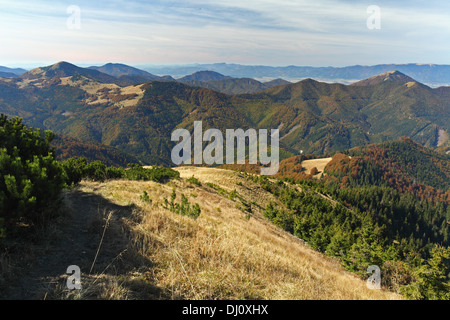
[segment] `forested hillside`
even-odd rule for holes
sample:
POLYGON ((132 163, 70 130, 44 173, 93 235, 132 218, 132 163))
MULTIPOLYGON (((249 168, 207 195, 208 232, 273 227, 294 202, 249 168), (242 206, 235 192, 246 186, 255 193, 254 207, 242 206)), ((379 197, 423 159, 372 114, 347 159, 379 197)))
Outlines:
MULTIPOLYGON (((450 240, 450 157, 423 147, 408 138, 401 140, 355 148, 333 155, 319 180, 316 169, 306 170, 302 165, 306 160, 315 158, 310 156, 298 156, 281 161, 278 177, 286 183, 274 183, 265 177, 254 178, 267 190, 276 196, 289 210, 282 209, 274 203, 267 205, 265 216, 284 229, 306 241, 315 248, 329 255, 339 258, 348 270, 363 274, 370 265, 377 265, 384 271, 384 285, 411 298, 429 299, 449 297, 449 252, 448 247, 450 240)), ((234 169, 254 171, 252 166, 234 166, 234 169)))
POLYGON ((258 175, 258 165, 232 165, 225 168, 252 173, 254 181, 258 181, 263 187, 277 197, 288 209, 271 202, 266 208, 265 215, 269 220, 303 240, 318 250, 341 260, 348 270, 364 275, 369 265, 378 265, 382 271, 384 286, 415 299, 448 299, 449 282, 450 204, 450 156, 422 146, 410 139, 403 139, 344 150, 326 159, 317 159, 311 155, 296 156, 283 160, 275 181, 258 175), (315 167, 306 169, 306 163, 318 163, 328 161, 322 173, 315 167))
POLYGON ((325 184, 319 180, 299 181, 297 188, 284 184, 272 184, 261 178, 261 184, 287 206, 288 211, 274 204, 268 204, 265 213, 266 217, 282 228, 305 240, 313 247, 322 252, 340 259, 347 269, 363 275, 369 266, 376 265, 383 271, 383 285, 395 291, 400 292, 413 299, 448 299, 450 291, 448 274, 450 253, 448 248, 449 240, 449 226, 450 212, 448 203, 419 199, 413 195, 400 193, 393 188, 369 185, 344 188, 334 184, 325 184))
MULTIPOLYGON (((194 121, 203 121, 203 129, 215 128, 223 131, 231 128, 280 129, 280 146, 287 157, 300 154, 322 155, 359 146, 393 140, 406 136, 425 146, 446 148, 449 144, 449 106, 450 96, 448 88, 433 89, 417 82, 398 72, 391 72, 371 78, 356 85, 328 84, 309 79, 293 84, 282 84, 258 93, 228 95, 206 88, 200 83, 193 87, 174 81, 154 81, 143 84, 124 85, 115 77, 97 70, 80 68, 68 63, 59 63, 54 65, 33 70, 24 74, 19 78, 5 78, 0 81, 0 111, 11 116, 21 116, 26 124, 53 131, 57 134, 81 140, 85 142, 102 144, 116 148, 147 164, 159 164, 170 165, 170 151, 175 144, 170 141, 171 133, 178 128, 192 129, 194 121)), ((226 87, 232 82, 239 86, 236 79, 220 79, 226 87)))
POLYGON ((400 140, 346 150, 344 154, 336 154, 324 170, 328 174, 327 181, 339 181, 340 185, 344 187, 351 186, 355 187, 364 185, 387 186, 391 187, 402 193, 410 193, 422 199, 438 200, 450 203, 450 156, 438 153, 432 150, 423 147, 408 138, 400 140))
POLYGON ((96 143, 90 143, 64 136, 56 135, 51 144, 55 149, 55 156, 58 161, 64 161, 73 158, 84 158, 89 162, 100 161, 109 166, 116 166, 125 167, 131 163, 140 163, 136 158, 125 153, 115 148, 96 143))

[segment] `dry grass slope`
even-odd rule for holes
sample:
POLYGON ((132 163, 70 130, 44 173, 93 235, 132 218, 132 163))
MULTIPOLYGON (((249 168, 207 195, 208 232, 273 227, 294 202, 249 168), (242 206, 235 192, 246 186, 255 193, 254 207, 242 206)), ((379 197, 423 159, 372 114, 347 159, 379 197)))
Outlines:
POLYGON ((302 167, 306 169, 306 173, 309 174, 314 167, 317 168, 318 172, 314 177, 316 178, 320 178, 323 174, 324 170, 326 166, 332 159, 333 158, 320 158, 322 159, 318 159, 306 160, 301 163, 302 167))
MULTIPOLYGON (((183 179, 165 184, 146 182, 115 181, 104 183, 82 182, 81 191, 97 194, 119 205, 135 205, 136 209, 132 218, 123 219, 126 229, 130 231, 130 239, 139 257, 151 262, 152 268, 141 268, 127 275, 140 283, 150 283, 161 290, 160 298, 187 299, 380 299, 401 299, 398 295, 383 291, 367 289, 365 282, 348 273, 335 261, 309 248, 306 244, 270 223, 262 215, 263 209, 272 196, 237 172, 208 168, 190 168, 178 168, 183 179), (161 207, 165 198, 169 198, 174 188, 179 202, 181 193, 188 197, 189 201, 200 205, 202 212, 197 220, 175 214, 161 207), (226 193, 235 190, 244 201, 253 202, 251 218, 238 208, 239 199, 230 199, 226 193), (201 186, 185 181, 193 175, 203 184, 201 186), (144 202, 140 197, 146 190, 152 202, 144 202), (225 193, 206 185, 207 182, 220 186, 225 193)), ((127 282, 111 275, 100 275, 102 280, 88 286, 87 290, 97 292, 99 296, 114 299, 125 299, 135 296, 130 288, 120 284, 127 282), (99 290, 100 283, 105 287, 99 290)), ((138 265, 138 258, 127 261, 138 265)), ((133 290, 144 290, 138 287, 133 290)))
POLYGON ((311 249, 302 241, 270 223, 262 214, 269 201, 276 201, 271 194, 262 189, 244 174, 221 169, 185 167, 178 169, 182 178, 165 184, 119 180, 102 183, 83 181, 79 187, 66 193, 67 216, 44 233, 49 234, 43 244, 34 244, 26 251, 27 243, 21 244, 17 256, 0 254, 0 298, 13 299, 105 299, 109 300, 142 299, 218 299, 315 300, 402 299, 398 295, 385 291, 368 289, 364 281, 345 271, 338 262, 311 249), (195 220, 186 216, 178 215, 163 207, 164 200, 170 198, 174 189, 177 203, 183 193, 191 204, 198 203, 201 209, 201 215, 195 220), (82 290, 69 291, 66 286, 67 277, 66 268, 73 263, 81 267, 82 290), (143 198, 144 191, 148 194, 148 198, 143 198), (190 179, 194 175, 198 180, 190 179))

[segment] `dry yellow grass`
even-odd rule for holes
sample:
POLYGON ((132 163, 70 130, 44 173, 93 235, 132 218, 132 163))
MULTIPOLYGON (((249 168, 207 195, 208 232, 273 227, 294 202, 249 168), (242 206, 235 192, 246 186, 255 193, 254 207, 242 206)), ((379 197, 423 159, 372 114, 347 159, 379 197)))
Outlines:
POLYGON ((71 86, 78 87, 83 90, 90 94, 96 94, 99 89, 103 89, 106 88, 111 90, 116 89, 120 89, 119 85, 113 84, 108 84, 100 83, 91 79, 89 79, 85 77, 81 77, 81 79, 79 80, 74 81, 73 82, 72 77, 63 77, 62 76, 60 85, 65 86, 71 86))
MULTIPOLYGON (((273 197, 236 172, 209 168, 178 168, 183 179, 165 185, 152 182, 115 181, 104 183, 82 182, 81 191, 98 194, 120 205, 135 204, 138 208, 133 219, 125 219, 125 224, 130 231, 132 244, 140 256, 152 262, 153 268, 139 271, 138 277, 161 289, 165 297, 195 299, 323 299, 401 299, 398 295, 384 291, 368 289, 364 281, 344 271, 338 262, 310 249, 305 243, 270 223, 263 216, 260 207, 254 206, 250 220, 236 206, 236 202, 205 185, 206 181, 213 183, 228 191, 236 189, 239 195, 247 201, 253 201, 262 207, 273 197), (203 211, 197 220, 174 214, 160 205, 169 197, 175 187, 178 202, 181 193, 185 194, 191 203, 198 203, 203 211), (202 186, 191 184, 184 179, 194 175, 201 182, 202 186), (144 202, 139 198, 146 190, 153 203, 144 202)), ((125 291, 119 298, 129 296, 125 291)), ((122 292, 117 287, 113 292, 122 292)))
POLYGON ((306 173, 309 174, 314 167, 316 167, 319 173, 314 176, 316 178, 320 178, 323 174, 323 172, 326 166, 332 159, 333 158, 320 158, 322 159, 318 159, 306 160, 301 163, 302 167, 306 169, 306 173))
POLYGON ((441 146, 448 142, 449 138, 449 134, 445 130, 441 129, 439 129, 438 134, 438 141, 437 146, 441 146))
POLYGON ((144 92, 141 87, 142 85, 129 86, 125 87, 121 87, 115 84, 108 84, 100 83, 91 79, 83 77, 79 80, 73 81, 71 77, 62 77, 60 85, 67 85, 77 87, 83 90, 92 95, 96 95, 99 99, 94 101, 86 100, 85 102, 92 105, 103 103, 107 103, 109 101, 106 99, 101 99, 100 97, 104 94, 99 92, 99 90, 108 89, 109 91, 118 90, 118 94, 123 95, 135 94, 136 97, 119 102, 121 103, 117 103, 116 102, 117 106, 126 107, 136 105, 139 101, 144 96, 144 92))

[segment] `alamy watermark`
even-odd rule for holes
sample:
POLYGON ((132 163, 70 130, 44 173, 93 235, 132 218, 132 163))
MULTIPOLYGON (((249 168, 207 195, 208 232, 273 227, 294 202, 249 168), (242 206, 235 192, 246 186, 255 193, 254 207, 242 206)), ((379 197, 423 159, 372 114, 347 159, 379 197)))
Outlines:
POLYGON ((75 265, 72 265, 67 268, 66 273, 70 275, 67 280, 66 285, 69 290, 81 290, 82 286, 81 285, 81 271, 79 267, 75 265))
POLYGON ((67 8, 66 12, 70 15, 68 18, 66 22, 67 28, 70 30, 77 30, 81 29, 81 8, 76 5, 72 5, 67 8))
POLYGON ((370 5, 367 9, 367 13, 370 14, 366 22, 367 28, 370 30, 377 30, 381 29, 381 9, 379 6, 375 5, 370 5))
POLYGON ((374 265, 368 266, 367 273, 372 275, 367 279, 367 280, 366 284, 368 288, 373 290, 377 290, 381 289, 381 270, 378 266, 374 265))
MULTIPOLYGON (((261 175, 274 175, 278 172, 279 166, 279 129, 272 129, 270 135, 270 156, 269 152, 268 139, 269 135, 267 129, 260 129, 258 133, 256 129, 248 129, 245 133, 243 129, 227 129, 225 133, 225 146, 226 151, 225 160, 226 164, 246 164, 246 150, 248 147, 248 164, 258 164, 258 160, 264 166, 269 167, 261 167, 261 175)), ((172 133, 171 140, 178 143, 173 149, 171 155, 172 162, 176 165, 184 164, 188 165, 192 164, 192 158, 195 165, 200 165, 204 164, 211 165, 215 164, 220 165, 224 164, 224 137, 221 131, 217 129, 209 129, 203 133, 203 125, 202 121, 194 121, 193 144, 193 155, 192 152, 192 137, 190 132, 185 129, 177 129, 172 133), (211 142, 203 149, 203 142, 211 142)))

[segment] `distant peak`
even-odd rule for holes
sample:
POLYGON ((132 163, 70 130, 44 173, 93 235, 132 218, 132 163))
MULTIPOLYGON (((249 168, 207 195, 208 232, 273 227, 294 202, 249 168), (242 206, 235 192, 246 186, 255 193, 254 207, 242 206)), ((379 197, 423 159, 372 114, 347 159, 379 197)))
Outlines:
POLYGON ((41 68, 47 71, 51 71, 66 70, 73 70, 80 69, 80 68, 68 62, 64 61, 60 61, 60 62, 54 64, 47 67, 41 68))
POLYGON ((228 79, 231 77, 225 76, 217 72, 208 70, 203 70, 205 71, 200 71, 196 72, 191 75, 186 76, 178 80, 183 81, 193 81, 191 80, 200 81, 204 81, 219 80, 228 79))
POLYGON ((416 82, 414 79, 396 70, 392 70, 378 75, 373 76, 369 78, 358 82, 353 84, 355 86, 365 86, 376 85, 385 82, 389 81, 396 82, 403 84, 412 82, 416 82))
POLYGON ((320 82, 316 80, 311 78, 307 78, 301 81, 302 82, 309 83, 313 83, 320 82))
POLYGON ((386 80, 393 79, 400 79, 407 78, 411 79, 411 78, 404 74, 396 70, 391 70, 393 71, 389 71, 369 78, 369 79, 374 78, 385 78, 386 80))
POLYGON ((134 68, 125 64, 119 63, 113 63, 109 62, 111 63, 107 63, 102 67, 121 67, 134 68))
POLYGON ((20 77, 25 78, 34 78, 38 77, 39 78, 44 76, 48 77, 73 75, 74 72, 80 68, 74 65, 64 61, 59 62, 45 67, 40 67, 33 69, 26 73, 25 73, 20 77))
POLYGON ((407 77, 406 75, 396 70, 391 70, 393 71, 390 71, 383 73, 377 76, 398 76, 407 77))
POLYGON ((194 73, 193 75, 198 76, 202 75, 206 75, 218 77, 225 77, 225 76, 217 72, 208 70, 204 70, 206 71, 199 71, 194 73))
POLYGON ((321 82, 311 78, 307 78, 302 80, 298 82, 297 83, 297 84, 302 85, 316 86, 320 84, 321 84, 321 82))
POLYGON ((68 62, 64 61, 59 61, 61 62, 56 63, 50 67, 57 67, 70 66, 74 66, 74 65, 68 62))

